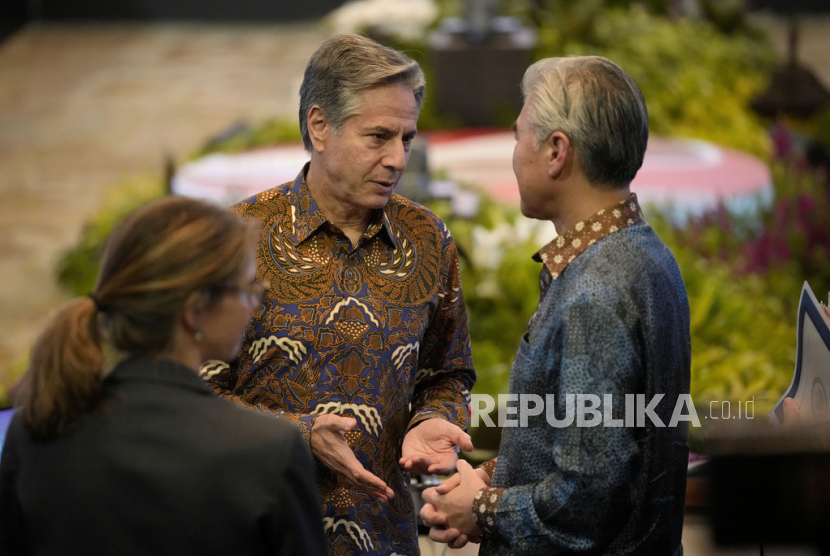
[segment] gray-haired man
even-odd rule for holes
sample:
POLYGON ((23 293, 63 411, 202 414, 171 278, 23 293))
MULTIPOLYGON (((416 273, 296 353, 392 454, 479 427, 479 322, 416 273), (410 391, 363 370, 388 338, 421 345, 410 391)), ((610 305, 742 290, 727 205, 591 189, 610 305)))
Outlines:
POLYGON ((257 278, 272 284, 250 327, 238 362, 215 362, 202 369, 219 393, 239 402, 289 418, 297 424, 319 463, 317 477, 329 550, 333 554, 419 554, 408 471, 448 473, 455 469, 456 448, 473 449, 466 432, 468 395, 475 379, 455 245, 444 223, 433 212, 392 193, 405 168, 425 89, 424 76, 418 64, 403 54, 356 35, 340 35, 324 43, 309 60, 301 90, 300 121, 304 143, 312 158, 295 180, 249 198, 233 207, 241 216, 261 221, 264 229, 257 259, 257 278))
POLYGON ((430 537, 459 546, 470 540, 482 540, 481 555, 622 554, 670 555, 680 553, 687 463, 687 424, 672 421, 675 407, 689 393, 690 369, 689 307, 683 281, 673 255, 645 221, 629 185, 642 163, 649 135, 645 100, 636 84, 619 66, 599 56, 543 59, 527 69, 522 85, 525 104, 515 127, 516 141, 513 164, 521 196, 522 212, 528 217, 553 220, 559 235, 535 256, 542 264, 540 301, 512 365, 509 392, 535 395, 555 404, 555 419, 566 424, 567 395, 588 395, 602 401, 603 422, 580 425, 579 419, 564 427, 552 427, 545 413, 528 417, 528 427, 504 428, 498 459, 473 470, 466 462, 458 462, 459 473, 438 488, 425 491, 422 518, 433 527, 430 537), (660 393, 666 399, 652 410, 657 419, 626 419, 626 402, 640 398, 650 406, 660 393))

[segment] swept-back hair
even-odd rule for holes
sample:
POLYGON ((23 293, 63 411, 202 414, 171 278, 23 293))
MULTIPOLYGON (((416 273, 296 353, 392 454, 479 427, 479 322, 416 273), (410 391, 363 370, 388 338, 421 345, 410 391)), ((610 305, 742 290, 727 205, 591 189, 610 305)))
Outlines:
POLYGON ((338 134, 345 120, 357 114, 359 109, 359 93, 373 86, 384 84, 402 84, 411 89, 420 111, 425 92, 425 77, 418 63, 399 51, 384 46, 364 36, 346 34, 336 36, 323 43, 313 54, 306 67, 300 91, 299 121, 305 149, 310 152, 314 149, 308 133, 307 116, 314 105, 319 106, 331 124, 334 132, 338 134))
POLYGON ((648 116, 645 100, 636 82, 616 64, 605 58, 597 56, 573 56, 569 57, 543 59, 533 64, 526 72, 522 82, 522 92, 528 107, 537 150, 555 131, 562 131, 570 140, 582 160, 582 169, 590 183, 595 186, 611 189, 628 186, 642 165, 648 139, 648 116))
POLYGON ((193 292, 205 291, 207 303, 212 303, 208 290, 213 285, 228 283, 240 274, 253 251, 258 234, 256 226, 219 207, 202 201, 170 196, 151 202, 125 217, 116 227, 107 242, 94 292, 90 296, 73 300, 59 310, 34 344, 28 368, 15 398, 27 427, 36 436, 51 436, 66 431, 100 399, 105 345, 125 354, 157 354, 171 346, 176 315, 193 292))

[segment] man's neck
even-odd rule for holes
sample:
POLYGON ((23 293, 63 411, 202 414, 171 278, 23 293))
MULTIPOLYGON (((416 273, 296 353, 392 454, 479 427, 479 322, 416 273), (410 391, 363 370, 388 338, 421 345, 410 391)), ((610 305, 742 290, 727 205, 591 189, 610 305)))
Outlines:
POLYGON ((329 183, 326 177, 314 171, 315 165, 311 164, 306 175, 306 184, 318 207, 327 220, 339 228, 348 238, 353 246, 357 245, 374 216, 374 210, 367 210, 337 202, 327 194, 327 187, 337 187, 329 183))
POLYGON ((585 182, 577 190, 573 190, 569 196, 561 203, 559 212, 552 220, 558 235, 562 235, 575 228, 576 224, 591 217, 603 209, 629 198, 631 194, 628 186, 615 189, 599 189, 585 182))

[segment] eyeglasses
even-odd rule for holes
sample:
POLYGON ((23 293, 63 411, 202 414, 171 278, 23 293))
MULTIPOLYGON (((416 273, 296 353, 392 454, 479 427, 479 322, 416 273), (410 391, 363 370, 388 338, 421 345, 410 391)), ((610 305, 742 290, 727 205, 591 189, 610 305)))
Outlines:
POLYGON ((235 285, 226 285, 224 284, 214 285, 208 288, 210 292, 217 294, 231 293, 243 293, 247 294, 250 301, 260 303, 263 301, 265 294, 270 288, 270 282, 266 280, 261 282, 256 281, 246 285, 241 286, 235 285))

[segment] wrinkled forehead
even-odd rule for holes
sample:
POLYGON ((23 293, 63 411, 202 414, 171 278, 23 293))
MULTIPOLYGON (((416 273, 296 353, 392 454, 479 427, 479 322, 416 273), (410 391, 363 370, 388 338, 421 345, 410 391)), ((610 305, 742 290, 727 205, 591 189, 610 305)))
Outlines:
MULTIPOLYGON (((414 93, 411 89, 402 84, 381 84, 364 89, 357 93, 355 111, 348 119, 358 118, 364 122, 368 120, 394 122, 396 126, 402 126, 406 128, 415 128, 419 116, 420 108, 414 93)), ((376 125, 389 125, 379 123, 376 125)))

